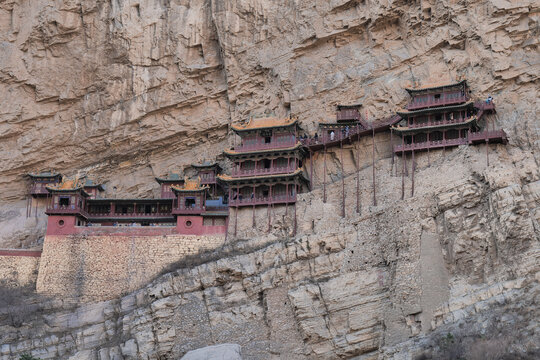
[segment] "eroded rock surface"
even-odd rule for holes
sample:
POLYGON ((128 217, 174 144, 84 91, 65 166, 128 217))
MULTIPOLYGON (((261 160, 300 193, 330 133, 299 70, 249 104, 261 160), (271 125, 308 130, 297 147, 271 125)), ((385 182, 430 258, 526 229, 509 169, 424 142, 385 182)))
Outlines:
POLYGON ((314 154, 314 189, 298 201, 298 236, 292 238, 292 209, 275 208, 268 235, 267 209, 256 211, 254 228, 250 209, 239 214, 238 241, 227 245, 234 250, 195 266, 183 267, 120 299, 80 305, 67 298, 44 301, 42 313, 15 324, 2 312, 0 331, 0 359, 10 359, 28 351, 44 359, 177 359, 192 350, 223 343, 240 344, 244 359, 437 358, 463 353, 496 356, 493 351, 531 359, 539 356, 540 336, 538 330, 540 199, 538 104, 538 3, 533 1, 322 1, 186 0, 180 1, 132 0, 41 2, 6 1, 0 4, 0 91, 3 101, 0 118, 0 242, 3 247, 37 247, 45 227, 42 204, 26 219, 24 172, 52 168, 69 175, 82 171, 105 183, 108 196, 149 196, 158 192, 153 177, 220 154, 230 141, 227 124, 267 110, 298 115, 303 128, 314 133, 320 120, 332 120, 335 103, 363 103, 370 120, 390 115, 407 101, 404 85, 467 77, 475 98, 494 96, 498 113, 487 118, 490 126, 502 127, 509 134, 510 144, 489 146, 490 167, 486 167, 486 146, 465 147, 416 156, 415 192, 412 198, 410 173, 405 179, 405 200, 401 200, 401 158, 392 159, 388 134, 376 135, 376 174, 377 206, 372 206, 371 138, 343 149, 331 149, 327 156, 327 203, 322 203, 323 154, 314 154), (356 211, 356 175, 360 177, 359 215, 356 211), (339 216, 344 198, 346 218, 339 216))

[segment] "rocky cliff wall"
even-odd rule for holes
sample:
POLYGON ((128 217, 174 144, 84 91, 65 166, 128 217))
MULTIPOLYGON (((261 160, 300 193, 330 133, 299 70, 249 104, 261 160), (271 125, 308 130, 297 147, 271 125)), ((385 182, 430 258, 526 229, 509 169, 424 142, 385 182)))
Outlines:
MULTIPOLYGON (((400 200, 401 176, 389 176, 392 166, 390 158, 377 163, 378 206, 371 206, 371 168, 360 169, 362 212, 355 215, 355 203, 346 198, 346 217, 341 219, 341 176, 330 169, 337 181, 328 185, 328 202, 323 204, 320 196, 321 188, 301 196, 297 209, 300 235, 292 238, 285 233, 261 234, 230 243, 214 254, 200 254, 198 261, 178 265, 179 269, 161 277, 142 289, 116 300, 79 306, 65 299, 46 302, 43 311, 18 327, 2 325, 2 356, 6 359, 28 351, 42 358, 91 359, 174 359, 191 350, 214 344, 233 343, 242 346, 242 357, 249 359, 324 359, 347 358, 383 359, 452 358, 453 354, 480 354, 480 359, 501 355, 532 359, 539 354, 538 311, 535 300, 539 293, 540 249, 538 236, 540 178, 535 164, 522 157, 520 162, 504 161, 509 155, 504 148, 492 153, 491 162, 499 165, 486 167, 484 147, 462 147, 430 161, 430 166, 420 166, 416 173, 417 187, 414 198, 410 196, 411 177, 406 177, 406 200, 400 200)), ((355 199, 356 173, 351 173, 344 178, 349 196, 355 199)), ((248 223, 253 219, 249 213, 240 219, 248 223)))
POLYGON ((239 216, 239 239, 199 265, 180 269, 121 299, 79 306, 61 299, 44 302, 42 313, 15 327, 3 321, 0 330, 1 355, 5 360, 27 351, 44 358, 102 359, 176 358, 193 349, 226 342, 240 344, 247 359, 290 358, 443 358, 462 353, 490 356, 491 349, 515 357, 538 357, 538 343, 539 242, 538 93, 538 4, 531 1, 294 1, 125 1, 28 2, 7 1, 0 5, 2 60, 0 92, 5 100, 0 115, 1 244, 23 246, 37 240, 45 228, 41 217, 25 219, 23 172, 53 167, 70 175, 81 170, 106 183, 109 195, 149 195, 158 190, 151 177, 218 154, 228 142, 227 125, 254 112, 294 113, 308 132, 315 132, 317 121, 331 119, 335 103, 362 102, 371 120, 391 114, 408 99, 403 85, 467 77, 475 97, 494 96, 498 113, 488 121, 510 134, 508 146, 489 146, 490 166, 486 167, 486 145, 418 156, 414 196, 411 196, 411 176, 405 177, 405 200, 401 200, 401 158, 392 163, 387 135, 376 136, 376 170, 377 206, 373 206, 369 138, 360 142, 360 163, 354 146, 328 153, 328 203, 322 203, 322 154, 315 155, 313 191, 301 196, 297 205, 298 237, 291 237, 291 209, 276 208, 269 235, 265 209, 256 213, 256 230, 249 209, 239 216), (360 214, 356 213, 356 172, 360 175, 360 214), (346 217, 340 217, 343 197, 346 217))
POLYGON ((335 103, 363 103, 370 119, 391 115, 408 100, 403 86, 466 77, 478 99, 494 95, 499 115, 492 121, 509 133, 512 147, 525 152, 538 147, 538 59, 538 5, 533 1, 376 1, 362 0, 302 1, 211 0, 169 1, 153 0, 73 1, 52 3, 45 1, 4 1, 0 6, 0 41, 2 47, 0 65, 0 93, 4 104, 0 113, 0 224, 0 246, 25 247, 43 239, 45 224, 42 217, 25 219, 25 172, 53 168, 70 176, 81 171, 106 184, 108 196, 148 196, 159 191, 152 177, 219 155, 228 142, 227 132, 229 121, 246 119, 251 114, 269 110, 281 115, 292 112, 308 132, 316 131, 318 121, 332 119, 335 103))

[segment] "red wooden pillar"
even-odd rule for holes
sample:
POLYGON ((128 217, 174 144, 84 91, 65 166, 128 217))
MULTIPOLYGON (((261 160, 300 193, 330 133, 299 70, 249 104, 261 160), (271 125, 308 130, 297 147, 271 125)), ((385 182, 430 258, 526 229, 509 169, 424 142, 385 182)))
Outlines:
POLYGON ((326 145, 324 145, 324 157, 323 162, 324 166, 323 175, 324 176, 323 181, 323 203, 326 203, 327 198, 326 197, 326 174, 327 170, 326 163, 326 145))
POLYGON ((288 212, 288 208, 289 192, 289 184, 288 182, 284 185, 286 185, 286 191, 285 195, 286 195, 285 199, 286 203, 286 209, 285 216, 287 216, 288 212))
POLYGON ((427 144, 428 142, 427 146, 428 162, 428 166, 430 166, 430 134, 428 131, 427 136, 427 144))
POLYGON ((255 214, 255 197, 256 195, 255 190, 255 186, 254 184, 252 191, 252 225, 254 229, 256 227, 255 214))
POLYGON ((271 211, 272 193, 272 185, 269 185, 269 190, 268 207, 268 232, 270 232, 271 228, 271 211))
POLYGON ((443 131, 443 158, 445 155, 446 136, 446 132, 444 129, 443 131))

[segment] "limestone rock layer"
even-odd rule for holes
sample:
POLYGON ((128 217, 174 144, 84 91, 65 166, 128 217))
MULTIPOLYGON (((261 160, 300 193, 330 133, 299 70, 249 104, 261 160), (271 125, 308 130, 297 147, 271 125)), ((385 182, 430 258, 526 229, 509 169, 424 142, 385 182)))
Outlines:
POLYGON ((257 211, 255 228, 249 211, 239 214, 239 240, 229 245, 232 250, 161 276, 148 286, 115 300, 81 304, 62 298, 41 303, 42 312, 20 322, 0 312, 0 359, 7 360, 28 352, 44 359, 176 359, 193 350, 220 344, 238 344, 244 359, 371 359, 480 358, 538 358, 539 233, 540 229, 539 113, 538 1, 524 1, 218 0, 106 0, 33 1, 11 0, 0 2, 0 247, 40 247, 46 224, 43 201, 33 201, 31 217, 27 217, 25 172, 54 169, 69 176, 84 173, 106 185, 106 196, 150 196, 159 194, 153 177, 217 156, 231 143, 229 124, 263 112, 296 115, 306 132, 315 133, 319 121, 332 121, 335 103, 361 103, 369 121, 391 115, 407 102, 406 86, 467 78, 476 99, 494 96, 497 114, 487 117, 484 126, 502 128, 509 134, 509 144, 459 148, 417 156, 416 191, 411 198, 411 175, 405 177, 405 200, 401 200, 401 158, 391 158, 389 134, 377 134, 375 161, 378 205, 372 206, 371 138, 342 149, 332 149, 327 155, 328 203, 322 203, 322 154, 314 154, 314 191, 301 196, 298 205, 298 236, 291 238, 291 211, 276 207, 269 234, 264 210, 257 211), (360 177, 359 215, 356 211, 356 175, 360 177), (344 200, 346 217, 339 217, 344 200))

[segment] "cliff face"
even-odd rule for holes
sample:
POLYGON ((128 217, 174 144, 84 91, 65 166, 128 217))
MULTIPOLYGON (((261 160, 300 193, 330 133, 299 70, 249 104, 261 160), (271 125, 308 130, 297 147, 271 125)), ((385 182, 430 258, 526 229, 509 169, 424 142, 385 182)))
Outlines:
POLYGON ((494 96, 498 114, 488 117, 491 124, 505 129, 511 141, 507 146, 489 146, 490 168, 485 165, 485 145, 419 156, 415 196, 410 197, 410 178, 406 178, 406 200, 401 201, 401 161, 392 164, 388 135, 376 136, 377 206, 371 206, 371 138, 328 156, 328 203, 322 204, 322 156, 315 155, 314 190, 304 195, 298 205, 299 236, 290 238, 291 210, 276 208, 271 235, 263 235, 268 225, 263 209, 255 215, 258 229, 251 227, 251 213, 239 214, 239 242, 229 245, 241 253, 172 272, 142 290, 119 299, 75 308, 58 300, 46 304, 45 314, 17 328, 5 324, 0 327, 1 359, 30 351, 43 358, 106 359, 137 358, 176 358, 192 349, 224 342, 240 343, 245 358, 413 358, 417 356, 440 358, 453 352, 484 353, 495 344, 504 344, 503 352, 538 355, 538 309, 533 300, 538 297, 540 194, 538 159, 538 3, 531 1, 357 1, 353 0, 295 1, 214 0, 80 1, 9 1, 0 3, 0 91, 3 101, 0 117, 0 247, 33 246, 44 233, 43 203, 37 217, 25 218, 24 172, 53 168, 70 176, 81 170, 106 184, 108 196, 147 196, 157 191, 152 177, 220 154, 229 141, 227 124, 267 110, 298 116, 304 129, 315 133, 318 121, 332 119, 335 103, 363 103, 370 120, 387 116, 408 101, 403 86, 466 77, 476 98, 494 96), (361 214, 356 214, 356 170, 360 170, 361 214), (342 197, 346 198, 346 218, 340 218, 342 197), (341 194, 341 176, 345 176, 345 195, 341 194))
POLYGON ((269 110, 281 115, 290 112, 298 116, 304 129, 314 133, 320 120, 333 119, 333 104, 362 102, 371 119, 390 115, 408 99, 402 86, 465 77, 469 80, 475 97, 495 96, 498 112, 495 122, 510 134, 512 147, 528 152, 537 144, 538 130, 536 122, 538 67, 538 4, 532 1, 407 1, 381 2, 346 0, 318 1, 265 1, 243 0, 139 1, 115 0, 111 1, 72 1, 52 3, 48 1, 4 1, 0 6, 1 29, 0 94, 4 102, 0 114, 0 200, 0 235, 2 246, 30 246, 44 234, 43 204, 38 202, 38 216, 25 219, 26 172, 53 168, 71 176, 80 170, 105 183, 108 195, 149 195, 157 190, 152 177, 183 167, 192 162, 216 157, 227 144, 227 123, 269 110))

